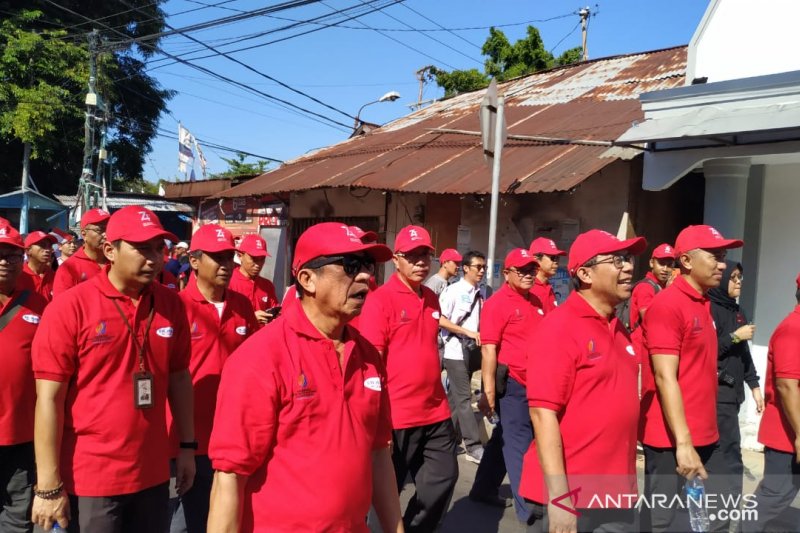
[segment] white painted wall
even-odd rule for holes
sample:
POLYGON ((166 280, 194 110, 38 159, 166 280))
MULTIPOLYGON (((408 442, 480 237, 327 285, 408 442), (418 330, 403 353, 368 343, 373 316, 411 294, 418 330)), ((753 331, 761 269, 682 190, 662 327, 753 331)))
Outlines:
POLYGON ((713 82, 800 70, 800 55, 792 52, 797 49, 797 0, 711 0, 707 12, 697 29, 690 44, 686 81, 688 85, 696 78, 708 77, 708 82, 713 82))

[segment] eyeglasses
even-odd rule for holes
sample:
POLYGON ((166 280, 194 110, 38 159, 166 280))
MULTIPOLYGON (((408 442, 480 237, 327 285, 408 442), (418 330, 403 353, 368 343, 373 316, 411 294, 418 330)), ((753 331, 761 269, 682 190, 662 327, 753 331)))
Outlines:
POLYGON ((467 268, 473 268, 479 271, 485 271, 487 267, 487 265, 485 264, 479 264, 477 265, 466 265, 467 268))
POLYGON ((344 255, 340 256, 328 256, 318 258, 306 264, 303 268, 316 269, 328 265, 337 264, 341 264, 346 275, 350 277, 354 277, 363 270, 373 275, 375 269, 375 260, 371 256, 365 255, 344 255))
POLYGON ((393 255, 398 257, 405 258, 408 262, 413 263, 417 263, 421 261, 430 261, 433 255, 428 251, 423 251, 419 252, 398 252, 393 255))
POLYGON ((625 263, 630 263, 632 266, 634 263, 634 257, 629 254, 615 254, 609 258, 601 260, 593 260, 588 262, 583 266, 590 267, 606 263, 613 264, 614 267, 621 270, 624 266, 625 263))
POLYGON ((8 264, 17 264, 23 261, 23 254, 13 253, 7 254, 0 254, 0 261, 4 261, 8 264))
POLYGON ((520 269, 512 267, 508 270, 515 273, 521 277, 535 277, 538 271, 538 267, 534 266, 530 266, 520 269))
POLYGON ((735 283, 739 283, 743 282, 743 278, 744 279, 742 275, 732 274, 729 280, 735 283))
POLYGON ((551 262, 555 262, 555 263, 559 262, 560 256, 557 255, 541 254, 542 257, 546 257, 550 259, 551 262))
POLYGON ((102 235, 106 233, 106 229, 104 228, 100 228, 90 227, 88 226, 84 228, 85 230, 92 231, 98 234, 102 235))

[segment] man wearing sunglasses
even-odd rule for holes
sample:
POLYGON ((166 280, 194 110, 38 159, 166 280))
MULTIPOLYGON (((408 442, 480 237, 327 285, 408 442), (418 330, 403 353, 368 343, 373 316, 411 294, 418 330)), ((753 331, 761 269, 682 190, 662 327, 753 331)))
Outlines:
POLYGON ((369 296, 360 323, 361 332, 381 353, 386 363, 394 436, 393 457, 398 489, 402 487, 409 472, 416 485, 416 494, 411 498, 403 517, 406 531, 423 532, 435 531, 447 510, 458 476, 458 466, 456 458, 456 437, 445 392, 442 384, 437 342, 440 314, 439 302, 434 292, 422 284, 430 270, 433 247, 429 233, 420 226, 405 226, 396 235, 393 262, 397 272, 369 296))
POLYGON ((385 245, 365 242, 345 224, 330 222, 310 226, 297 241, 292 268, 299 299, 240 346, 226 363, 221 379, 209 453, 215 472, 207 531, 324 531, 333 530, 367 532, 365 518, 373 505, 384 532, 402 531, 399 500, 390 453, 392 435, 386 377, 379 353, 348 322, 362 311, 376 262, 385 262, 393 255, 385 245))
POLYGON ((563 304, 543 318, 533 333, 527 358, 526 389, 535 438, 525 455, 520 492, 531 504, 530 532, 553 531, 635 531, 636 463, 637 428, 639 405, 637 390, 638 362, 627 331, 616 318, 615 307, 630 296, 634 256, 646 249, 646 241, 641 237, 621 241, 605 231, 591 230, 578 236, 570 248, 568 264, 574 290, 563 304), (620 509, 610 509, 592 502, 622 501, 620 509))
POLYGON ((107 262, 103 249, 106 238, 105 232, 110 217, 109 213, 102 209, 96 208, 85 212, 81 218, 80 225, 80 232, 83 239, 83 246, 57 269, 53 284, 53 297, 57 296, 68 289, 93 277, 99 273, 107 262))
MULTIPOLYGON (((705 480, 706 494, 724 495, 731 484, 724 478, 731 473, 718 445, 719 439, 716 408, 718 380, 718 341, 707 292, 719 286, 725 266, 726 250, 744 246, 741 240, 726 239, 713 227, 707 225, 687 226, 674 242, 681 275, 655 299, 646 312, 642 326, 644 343, 648 356, 642 358, 641 438, 645 457, 645 495, 665 495, 669 499, 682 494, 684 482, 697 476, 705 480)), ((650 511, 652 531, 690 531, 689 513, 684 509, 655 506, 650 511)), ((711 522, 711 531, 728 531, 728 522, 718 519, 711 522)))
POLYGON ((539 268, 534 285, 531 290, 532 294, 540 301, 542 310, 546 314, 554 309, 557 305, 557 301, 551 285, 548 280, 557 274, 560 257, 566 255, 566 252, 558 249, 554 241, 543 236, 533 240, 529 248, 529 252, 534 256, 539 264, 539 268))

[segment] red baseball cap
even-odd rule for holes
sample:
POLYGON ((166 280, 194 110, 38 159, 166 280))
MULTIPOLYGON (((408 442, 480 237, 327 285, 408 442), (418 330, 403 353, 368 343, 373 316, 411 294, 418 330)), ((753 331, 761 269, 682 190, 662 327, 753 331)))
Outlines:
POLYGON ((627 251, 635 255, 643 252, 648 245, 644 237, 637 237, 625 240, 621 240, 606 231, 594 229, 578 235, 570 248, 568 263, 568 268, 570 275, 574 275, 578 268, 597 255, 608 254, 616 252, 627 251))
POLYGON ((410 225, 401 229, 397 234, 395 241, 394 252, 406 252, 421 247, 426 247, 433 251, 434 249, 430 235, 427 230, 419 226, 410 225))
POLYGON ((463 259, 462 255, 455 249, 451 248, 443 250, 440 256, 439 261, 441 265, 448 261, 454 261, 460 263, 463 259))
POLYGON ((326 222, 314 225, 304 231, 298 240, 296 247, 292 266, 293 274, 297 273, 303 265, 318 257, 339 255, 364 252, 370 255, 378 262, 388 261, 393 255, 390 249, 382 244, 371 242, 365 242, 347 225, 335 222, 326 222))
POLYGON ((539 264, 539 263, 534 254, 523 248, 514 248, 507 255, 504 262, 504 268, 508 269, 508 267, 521 268, 530 264, 539 264))
POLYGON ((366 231, 357 226, 350 226, 350 230, 359 238, 365 243, 370 243, 378 241, 378 234, 373 231, 366 231))
POLYGON ((176 236, 163 228, 158 217, 150 210, 144 207, 131 205, 120 209, 109 217, 106 232, 106 241, 111 242, 119 240, 135 243, 141 243, 157 237, 165 238, 174 241, 178 240, 176 236))
POLYGON ((657 259, 676 259, 676 252, 674 247, 669 244, 665 243, 656 247, 653 251, 651 257, 657 259))
POLYGON ((191 241, 191 251, 201 251, 211 253, 229 251, 235 250, 234 238, 230 231, 216 224, 207 224, 200 227, 193 235, 191 241))
POLYGON ((695 249, 731 249, 738 248, 743 246, 743 241, 734 239, 725 239, 718 230, 708 225, 691 225, 682 230, 677 237, 675 245, 677 255, 682 254, 695 249))
POLYGON ((25 239, 24 245, 26 249, 35 244, 37 244, 46 239, 51 245, 56 243, 57 241, 56 237, 50 234, 46 233, 42 231, 35 231, 28 234, 25 239))
POLYGON ((91 224, 99 225, 110 220, 110 214, 106 211, 102 209, 98 208, 94 208, 87 211, 82 215, 80 222, 80 228, 83 229, 88 225, 91 224))
POLYGON ((5 244, 24 249, 25 247, 20 233, 13 227, 10 224, 7 220, 3 219, 0 222, 0 244, 5 244))
POLYGON ((561 256, 567 255, 567 252, 558 249, 554 241, 551 239, 540 237, 532 241, 529 248, 529 252, 532 254, 556 255, 561 256))
POLYGON ((239 243, 238 250, 240 252, 246 253, 252 257, 257 258, 264 257, 268 257, 272 256, 268 252, 266 241, 258 235, 254 234, 249 234, 244 236, 239 243))

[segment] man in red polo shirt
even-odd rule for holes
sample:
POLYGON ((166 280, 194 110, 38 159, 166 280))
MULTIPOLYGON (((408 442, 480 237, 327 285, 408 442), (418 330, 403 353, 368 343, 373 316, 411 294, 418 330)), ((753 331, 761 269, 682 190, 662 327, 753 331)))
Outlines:
POLYGON ((496 505, 497 478, 507 471, 518 519, 525 524, 528 520, 530 511, 519 490, 524 455, 530 445, 533 435, 526 393, 527 349, 532 340, 531 333, 544 315, 538 300, 530 293, 539 267, 535 256, 524 248, 512 249, 505 258, 504 269, 505 284, 486 303, 480 318, 483 393, 479 406, 489 419, 494 413, 500 418, 485 449, 484 459, 492 455, 493 447, 500 445, 506 469, 488 466, 489 462, 481 462, 470 495, 471 499, 496 505), (487 468, 496 472, 484 472, 487 468))
POLYGON ((446 512, 457 480, 456 437, 446 394, 442 385, 437 340, 440 315, 439 301, 434 292, 422 284, 429 273, 433 248, 429 233, 420 226, 405 226, 396 235, 393 260, 396 272, 387 282, 369 295, 360 322, 360 331, 380 352, 386 363, 394 439, 392 454, 398 489, 402 487, 409 472, 416 486, 416 493, 409 502, 403 520, 407 531, 434 532, 446 512))
POLYGON ((35 385, 31 364, 31 344, 42 313, 47 303, 45 299, 20 282, 23 262, 24 245, 20 234, 5 221, 0 220, 0 347, 0 367, 2 371, 0 375, 0 531, 11 533, 28 533, 31 527, 29 511, 32 499, 32 481, 34 477, 33 420, 35 401, 35 385))
MULTIPOLYGON (((682 495, 685 480, 699 476, 706 481, 706 494, 725 494, 725 475, 730 473, 717 445, 718 437, 716 406, 717 390, 717 336, 706 291, 718 286, 725 268, 726 249, 742 247, 742 241, 726 239, 713 227, 706 225, 685 227, 676 238, 675 248, 681 274, 649 305, 642 324, 644 345, 649 357, 642 357, 642 396, 640 430, 645 458, 645 495, 665 495, 670 502, 675 495, 682 495)), ((690 531, 688 512, 683 508, 655 506, 650 510, 652 531, 690 531)), ((727 531, 728 521, 712 520, 712 530, 727 531)))
POLYGON ((43 317, 33 345, 33 367, 37 385, 35 440, 38 485, 34 490, 32 521, 48 531, 56 520, 64 528, 70 520, 83 531, 99 532, 132 531, 165 531, 169 522, 169 463, 170 451, 165 412, 168 399, 182 447, 177 458, 177 492, 183 495, 192 485, 195 468, 191 378, 189 374, 190 333, 185 310, 179 296, 154 280, 163 265, 163 238, 176 238, 164 230, 155 214, 143 207, 131 206, 116 211, 109 221, 103 251, 109 264, 79 290, 68 291, 50 303, 43 317))
POLYGON ((798 530, 797 524, 785 519, 781 524, 793 524, 779 528, 777 523, 769 524, 779 518, 789 518, 787 511, 800 490, 800 405, 800 273, 796 279, 796 306, 776 328, 769 342, 765 394, 765 406, 757 439, 764 445, 764 468, 763 477, 754 493, 756 499, 757 518, 753 520, 741 520, 741 533, 760 533, 766 531, 798 530))
POLYGON ((591 230, 578 236, 569 250, 568 267, 574 290, 563 305, 545 317, 534 331, 527 359, 527 392, 535 438, 525 457, 520 491, 532 504, 531 531, 636 531, 636 435, 639 406, 637 390, 638 363, 627 331, 616 318, 615 307, 630 296, 632 288, 633 257, 646 249, 646 241, 640 237, 621 241, 605 231, 591 230), (605 502, 619 500, 618 507, 605 502))
POLYGON ((270 257, 265 240, 257 234, 248 234, 241 239, 237 251, 240 262, 240 266, 234 270, 230 284, 230 289, 243 295, 250 301, 255 313, 255 317, 260 325, 266 324, 275 317, 266 311, 278 305, 274 284, 269 280, 260 276, 267 257, 270 257))
POLYGON ((646 273, 645 278, 635 284, 630 302, 629 324, 625 324, 631 332, 635 332, 639 327, 646 311, 656 294, 667 286, 675 261, 675 248, 665 243, 654 248, 649 264, 650 270, 646 273))
MULTIPOLYGON (((192 349, 190 367, 194 391, 194 426, 198 447, 195 458, 197 467, 194 484, 188 492, 172 501, 173 511, 170 529, 172 533, 205 531, 208 517, 208 507, 213 478, 213 472, 208 455, 208 447, 216 403, 218 385, 223 367, 230 354, 258 328, 251 304, 243 295, 228 289, 232 273, 235 269, 233 236, 229 231, 215 224, 203 225, 192 237, 189 260, 193 273, 186 288, 179 294, 185 306, 190 327, 192 349)), ((168 412, 168 423, 174 454, 178 453, 178 434, 172 418, 168 412)))
POLYGON ((81 235, 84 242, 82 247, 57 269, 53 289, 53 295, 57 296, 68 289, 93 277, 99 273, 107 261, 103 248, 106 239, 105 232, 110 215, 102 209, 96 208, 85 212, 80 220, 81 235))
POLYGON ((48 302, 52 300, 55 273, 52 268, 53 246, 57 240, 51 235, 38 230, 27 235, 25 245, 27 260, 23 267, 23 283, 40 295, 48 302))
POLYGON ((565 251, 559 250, 553 240, 546 238, 540 237, 533 240, 529 248, 529 252, 536 258, 539 265, 539 269, 533 286, 531 290, 534 295, 541 303, 541 308, 545 314, 555 309, 557 302, 556 297, 548 280, 557 274, 560 257, 567 255, 565 251))
POLYGON ((331 222, 314 225, 299 236, 292 268, 300 298, 238 348, 225 365, 220 385, 209 453, 215 471, 208 526, 211 533, 234 531, 339 531, 368 532, 365 519, 372 503, 386 533, 401 530, 399 502, 390 455, 391 429, 385 373, 378 352, 347 322, 361 311, 375 263, 389 260, 392 252, 382 244, 362 242, 345 224, 331 222))

